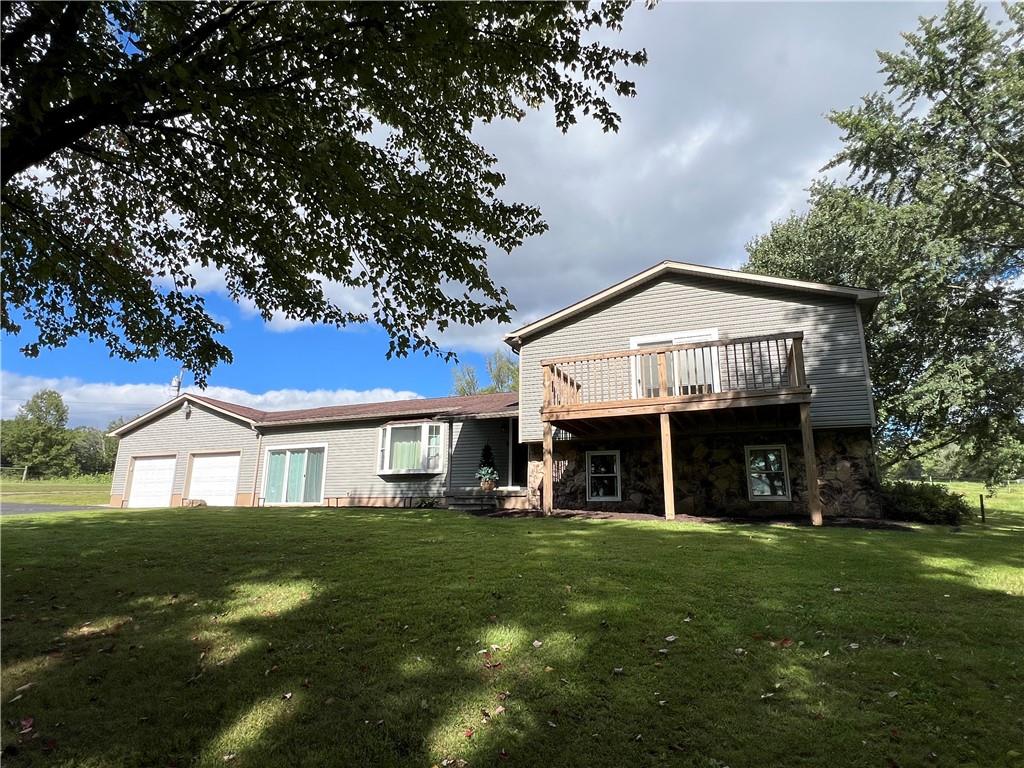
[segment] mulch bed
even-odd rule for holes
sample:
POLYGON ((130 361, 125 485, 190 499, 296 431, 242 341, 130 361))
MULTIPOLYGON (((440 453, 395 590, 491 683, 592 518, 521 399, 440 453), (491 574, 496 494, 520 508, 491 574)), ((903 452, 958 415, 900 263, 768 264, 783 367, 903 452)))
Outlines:
MULTIPOLYGON (((666 520, 661 516, 646 513, 559 509, 552 512, 551 517, 562 518, 624 520, 634 520, 675 524, 718 523, 761 525, 803 526, 810 527, 810 521, 802 516, 758 517, 730 516, 702 516, 677 514, 673 521, 666 520)), ((911 526, 902 522, 872 518, 838 517, 826 517, 823 524, 827 527, 848 527, 866 529, 875 529, 913 531, 911 526)), ((487 517, 508 518, 524 518, 545 517, 540 510, 499 510, 482 515, 487 517)))

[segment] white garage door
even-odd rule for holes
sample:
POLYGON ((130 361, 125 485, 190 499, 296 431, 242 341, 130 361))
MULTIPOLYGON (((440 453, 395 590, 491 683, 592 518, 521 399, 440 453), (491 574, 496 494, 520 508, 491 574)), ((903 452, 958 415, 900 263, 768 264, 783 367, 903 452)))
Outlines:
POLYGON ((128 507, 165 507, 170 505, 176 461, 175 456, 163 456, 161 457, 139 457, 134 459, 128 503, 128 507))
POLYGON ((190 481, 186 497, 192 500, 202 500, 211 506, 234 506, 236 502, 236 494, 238 482, 240 455, 236 454, 215 454, 193 456, 190 481))

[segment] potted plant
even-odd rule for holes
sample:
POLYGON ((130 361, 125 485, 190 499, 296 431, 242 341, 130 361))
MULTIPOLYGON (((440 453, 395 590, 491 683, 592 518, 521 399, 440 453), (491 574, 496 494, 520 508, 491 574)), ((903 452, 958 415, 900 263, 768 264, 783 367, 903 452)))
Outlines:
POLYGON ((485 491, 493 491, 497 486, 499 477, 495 466, 495 462, 492 448, 489 444, 485 444, 481 454, 481 457, 476 474, 476 478, 480 481, 480 488, 485 491))

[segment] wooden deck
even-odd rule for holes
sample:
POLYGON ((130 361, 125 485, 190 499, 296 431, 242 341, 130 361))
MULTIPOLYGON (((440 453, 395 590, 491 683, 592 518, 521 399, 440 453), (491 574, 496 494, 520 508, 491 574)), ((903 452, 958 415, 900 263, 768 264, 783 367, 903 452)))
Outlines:
POLYGON ((552 358, 543 360, 544 396, 541 414, 544 429, 543 450, 544 465, 543 510, 549 514, 553 507, 554 428, 560 428, 584 437, 602 433, 605 424, 608 434, 618 432, 627 420, 649 423, 656 418, 661 442, 666 518, 675 518, 675 503, 672 470, 672 415, 681 413, 770 406, 798 406, 808 486, 813 489, 808 500, 813 524, 821 525, 821 505, 817 492, 817 471, 810 416, 811 389, 807 383, 803 352, 803 333, 787 333, 625 350, 588 355, 552 358))
POLYGON ((811 391, 807 384, 802 351, 803 333, 789 333, 609 352, 586 356, 561 357, 544 360, 544 398, 541 416, 543 421, 565 422, 573 420, 773 405, 809 403, 811 391))

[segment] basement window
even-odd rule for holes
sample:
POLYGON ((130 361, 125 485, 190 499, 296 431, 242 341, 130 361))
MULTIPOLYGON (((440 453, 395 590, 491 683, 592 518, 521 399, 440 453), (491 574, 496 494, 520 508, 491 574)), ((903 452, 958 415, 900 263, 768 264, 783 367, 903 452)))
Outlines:
POLYGON ((754 501, 790 501, 791 497, 786 450, 784 445, 745 446, 749 500, 754 501))
POLYGON ((608 451, 590 451, 586 452, 587 472, 587 501, 621 501, 620 472, 620 453, 617 449, 608 451))

